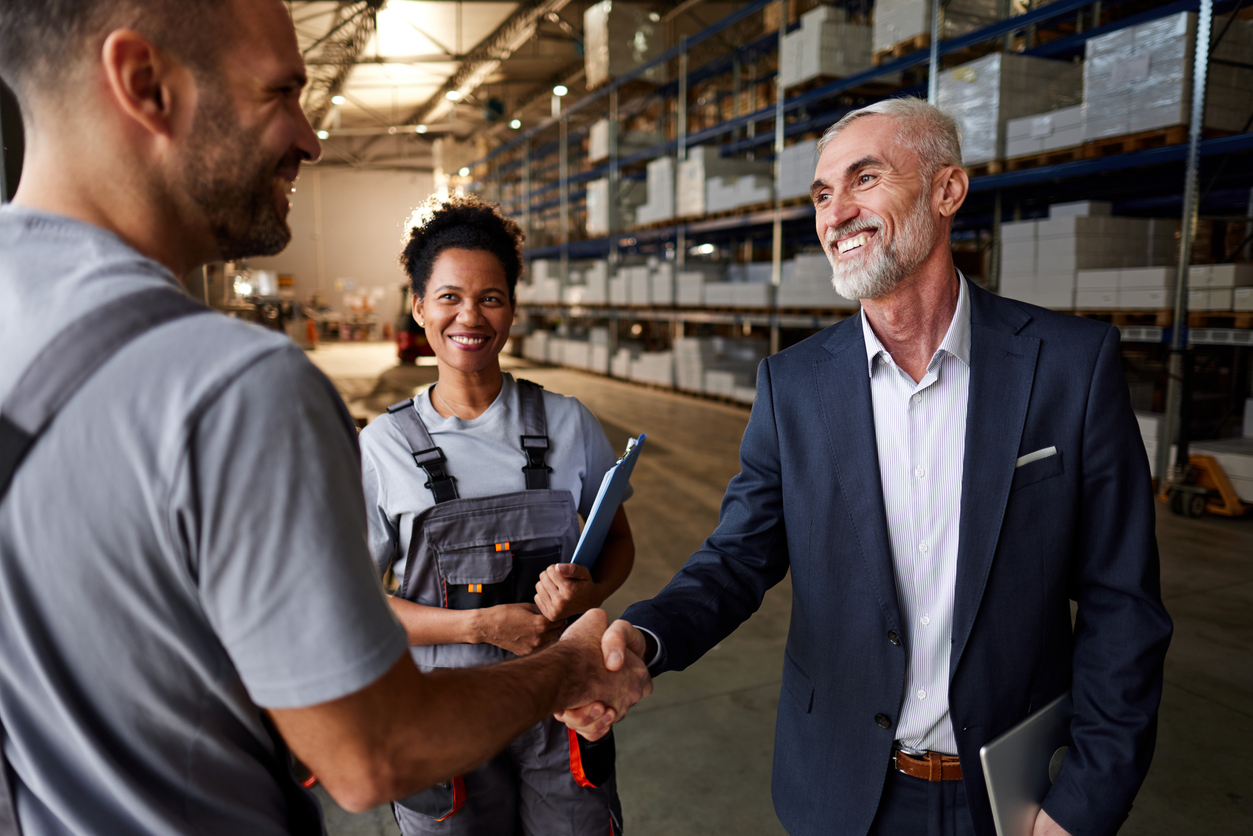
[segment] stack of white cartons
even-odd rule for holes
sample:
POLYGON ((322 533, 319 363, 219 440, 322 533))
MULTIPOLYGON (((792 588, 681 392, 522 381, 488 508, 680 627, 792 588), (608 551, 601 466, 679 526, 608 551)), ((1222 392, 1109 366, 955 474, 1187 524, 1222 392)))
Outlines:
POLYGON ((1253 311, 1253 287, 1236 287, 1233 291, 1233 311, 1253 311))
POLYGON ((673 306, 675 299, 675 266, 673 262, 661 261, 651 266, 650 274, 650 303, 659 306, 673 306))
MULTIPOLYGON (((1167 221, 1109 216, 1110 204, 1090 201, 1052 205, 1049 219, 1002 224, 1000 292, 1004 296, 1051 308, 1097 307, 1097 301, 1119 306, 1121 275, 1085 274, 1083 303, 1075 298, 1079 271, 1108 270, 1146 266, 1163 266, 1174 241, 1175 226, 1167 221)), ((1129 288, 1151 289, 1154 276, 1145 274, 1129 274, 1129 288)))
POLYGON ((961 129, 963 163, 974 164, 1004 158, 1008 120, 1079 104, 1081 69, 1076 64, 1008 53, 995 53, 940 73, 938 106, 955 118, 961 129))
POLYGON ((785 262, 782 281, 777 290, 777 304, 780 309, 812 309, 857 310, 860 302, 842 297, 834 289, 831 282, 832 267, 825 253, 801 253, 789 262, 785 262))
POLYGON ((1083 105, 1076 105, 1044 113, 1008 120, 1006 126, 1006 139, 1005 156, 1009 158, 1074 147, 1084 143, 1083 116, 1083 105))
POLYGON ((584 271, 573 264, 569 264, 567 283, 562 289, 561 299, 565 305, 578 305, 584 303, 586 287, 584 280, 584 271))
POLYGON ((737 398, 736 385, 753 387, 757 364, 769 353, 767 340, 756 338, 692 337, 677 337, 673 344, 676 384, 679 388, 692 391, 701 391, 737 398), (712 372, 722 374, 713 378, 712 389, 709 376, 712 372))
POLYGON ((609 266, 606 260, 598 260, 590 263, 584 273, 586 284, 583 300, 584 304, 591 305, 605 305, 608 300, 608 286, 609 266))
POLYGON ((538 330, 523 338, 523 356, 527 359, 543 362, 547 362, 548 352, 548 342, 553 333, 545 330, 538 330))
POLYGON ((1160 430, 1164 415, 1157 413, 1136 411, 1135 415, 1146 452, 1150 469, 1151 478, 1156 478, 1158 447, 1160 430))
POLYGON ((633 363, 643 352, 643 347, 635 343, 628 343, 620 346, 610 361, 610 373, 615 377, 623 379, 631 379, 631 367, 633 363))
POLYGON ((600 374, 608 374, 610 370, 609 337, 609 329, 604 327, 589 328, 589 353, 587 369, 600 374))
POLYGON ((728 281, 704 284, 705 304, 710 307, 727 308, 768 308, 772 306, 774 287, 771 283, 772 265, 768 262, 755 262, 744 264, 731 264, 728 270, 728 281))
POLYGON ((586 340, 568 339, 564 341, 564 352, 563 365, 586 370, 590 361, 590 345, 586 340))
POLYGON ((636 305, 646 305, 651 304, 651 288, 650 267, 645 264, 623 267, 619 267, 618 274, 625 278, 626 296, 625 304, 636 305))
POLYGON ((1189 448, 1191 453, 1213 456, 1222 468, 1232 487, 1243 502, 1253 503, 1253 439, 1248 437, 1192 442, 1189 448))
MULTIPOLYGON (((629 131, 618 134, 618 157, 624 157, 644 150, 658 144, 662 141, 661 135, 655 132, 635 131, 629 131)), ((589 130, 588 151, 588 162, 597 162, 608 159, 610 155, 609 142, 609 119, 601 119, 591 125, 589 130)))
MULTIPOLYGON (((665 30, 658 17, 645 5, 604 0, 587 8, 584 14, 584 33, 585 75, 588 89, 595 89, 611 79, 616 78, 657 57, 664 49, 665 30)), ((639 78, 658 84, 666 82, 666 68, 664 63, 646 70, 639 78)))
POLYGON ((1077 270, 1076 275, 1075 308, 1082 309, 1162 310, 1173 305, 1173 291, 1175 276, 1175 268, 1158 266, 1133 268, 1085 270, 1077 270))
MULTIPOLYGON (((931 28, 931 6, 929 0, 876 0, 874 11, 873 36, 873 51, 889 49, 901 42, 924 34, 929 35, 931 28)), ((998 0, 950 0, 941 10, 941 39, 948 39, 992 23, 998 19, 998 0)), ((1011 4, 1015 11, 1023 5, 1019 1, 1011 4)))
MULTIPOLYGON (((737 202, 743 199, 761 202, 756 198, 767 184, 754 180, 744 184, 742 198, 738 180, 728 187, 732 179, 752 175, 769 178, 772 174, 772 164, 722 157, 717 146, 695 146, 688 149, 687 158, 679 167, 678 203, 677 208, 679 217, 701 216, 712 211, 721 211, 748 204, 737 202), (719 201, 709 200, 709 184, 712 178, 726 178, 719 188, 719 201), (732 193, 724 195, 729 189, 732 193)), ((769 200, 771 195, 767 194, 762 200, 769 200)))
POLYGON ((872 65, 871 26, 847 23, 845 10, 821 4, 802 16, 800 29, 784 35, 780 70, 783 86, 789 87, 823 76, 842 77, 865 70, 872 65))
POLYGON ((647 164, 647 200, 636 208, 635 223, 642 225, 668 220, 675 216, 675 159, 667 156, 654 159, 647 164))
POLYGON ((677 273, 675 281, 675 305, 680 306, 700 307, 706 303, 704 288, 711 283, 724 282, 726 277, 725 265, 715 264, 687 264, 683 270, 677 273))
POLYGON ((1253 264, 1214 264, 1212 265, 1192 265, 1189 270, 1189 309, 1201 311, 1235 311, 1235 289, 1253 288, 1253 264))
POLYGON ((561 302, 560 262, 544 259, 535 259, 530 264, 531 281, 533 286, 533 301, 542 304, 553 304, 561 302))
POLYGON ((807 196, 814 179, 816 163, 816 144, 810 141, 802 141, 785 147, 779 156, 780 172, 777 186, 780 199, 807 196))
POLYGON ((631 361, 629 377, 633 380, 664 386, 674 386, 674 354, 671 350, 661 352, 645 352, 640 354, 631 361))
MULTIPOLYGON (((1190 116, 1196 21, 1195 12, 1180 13, 1092 38, 1086 42, 1083 72, 1084 141, 1134 133, 1188 123, 1190 116)), ((1204 126, 1239 132, 1253 105, 1253 69, 1246 66, 1253 61, 1253 23, 1236 20, 1215 49, 1212 58, 1237 63, 1213 65, 1208 75, 1204 126)))
MULTIPOLYGON (((588 182, 586 194, 586 230, 589 236, 602 236, 612 232, 609 193, 609 182, 606 177, 588 182)), ((634 225, 639 207, 645 195, 645 188, 631 188, 628 182, 618 193, 619 229, 634 225)))
POLYGON ((723 211, 771 201, 773 197, 773 180, 770 176, 755 174, 723 175, 711 177, 706 180, 705 206, 712 211, 723 211))
POLYGON ((630 276, 623 267, 619 266, 614 274, 608 277, 608 291, 609 305, 626 305, 630 303, 630 276))

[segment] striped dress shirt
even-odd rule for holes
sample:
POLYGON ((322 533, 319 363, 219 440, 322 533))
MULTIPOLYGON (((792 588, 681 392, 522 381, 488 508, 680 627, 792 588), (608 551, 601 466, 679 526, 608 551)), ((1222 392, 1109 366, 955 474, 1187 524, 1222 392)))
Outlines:
POLYGON ((950 754, 958 752, 947 703, 969 381, 970 341, 970 309, 964 277, 959 275, 959 300, 947 333, 928 364, 924 377, 916 382, 898 366, 876 336, 863 313, 862 321, 869 371, 879 469, 908 662, 906 683, 896 735, 899 746, 908 751, 930 750, 950 754))

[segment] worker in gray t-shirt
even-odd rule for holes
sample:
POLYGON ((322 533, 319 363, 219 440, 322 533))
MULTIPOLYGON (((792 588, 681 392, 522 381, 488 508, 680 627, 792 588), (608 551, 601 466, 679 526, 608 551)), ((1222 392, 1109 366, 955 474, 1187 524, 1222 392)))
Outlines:
MULTIPOLYGON (((322 832, 320 822, 297 814, 309 801, 286 775, 284 739, 343 806, 356 810, 407 794, 477 766, 544 715, 590 704, 605 707, 564 715, 594 739, 651 687, 636 648, 602 641, 604 614, 594 610, 544 652, 499 665, 428 678, 415 668, 370 562, 355 432, 332 387, 283 336, 206 312, 154 327, 129 341, 80 384, 23 458, 0 504, 0 771, 0 832, 13 808, 20 831, 29 834, 260 834, 322 832)), ((96 0, 92 4, 28 0, 0 5, 0 75, 19 95, 26 127, 26 159, 14 204, 0 210, 0 420, 22 408, 8 397, 37 358, 72 356, 68 325, 121 299, 180 293, 175 277, 206 261, 277 252, 289 240, 287 196, 301 163, 321 153, 299 103, 305 74, 288 14, 282 0, 96 0)))

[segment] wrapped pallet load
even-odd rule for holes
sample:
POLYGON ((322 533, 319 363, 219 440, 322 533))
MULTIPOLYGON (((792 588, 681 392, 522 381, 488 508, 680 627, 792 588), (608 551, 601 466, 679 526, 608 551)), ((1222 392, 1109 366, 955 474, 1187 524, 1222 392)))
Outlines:
MULTIPOLYGON (((588 89, 595 89, 612 79, 617 78, 659 56, 664 49, 664 29, 660 21, 660 15, 647 4, 629 3, 611 0, 604 0, 589 7, 584 14, 585 75, 588 89)), ((659 65, 648 69, 638 78, 657 84, 666 82, 666 67, 659 65)))
MULTIPOLYGON (((1087 40, 1083 79, 1084 139, 1089 141, 1186 124, 1190 121, 1192 79, 1196 30, 1196 13, 1183 12, 1087 40)), ((1230 131, 1241 131, 1253 105, 1253 46, 1253 22, 1235 20, 1214 50, 1207 80, 1205 126, 1230 131)))
MULTIPOLYGON (((875 53, 891 49, 898 44, 925 36, 928 42, 931 29, 931 0, 878 0, 874 6, 873 49, 875 53)), ((998 21, 999 0, 951 0, 941 6, 941 40, 952 38, 998 21)), ((1012 5, 1014 13, 1021 9, 1021 3, 1015 1, 1012 5)))

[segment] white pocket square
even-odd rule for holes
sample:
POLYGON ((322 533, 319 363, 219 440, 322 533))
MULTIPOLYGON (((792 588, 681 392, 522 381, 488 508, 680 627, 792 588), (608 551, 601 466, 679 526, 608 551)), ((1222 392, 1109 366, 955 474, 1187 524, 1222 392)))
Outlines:
POLYGON ((1036 451, 1020 457, 1016 461, 1016 468, 1021 467, 1027 464, 1055 455, 1057 452, 1056 446, 1050 446, 1036 451))

